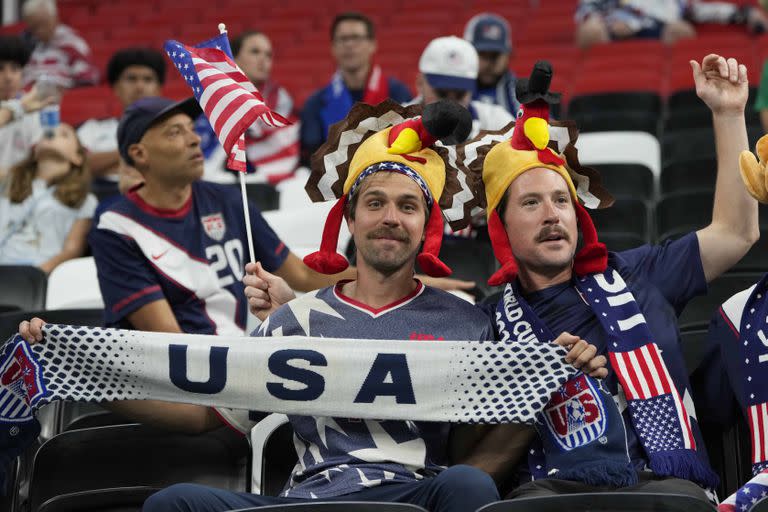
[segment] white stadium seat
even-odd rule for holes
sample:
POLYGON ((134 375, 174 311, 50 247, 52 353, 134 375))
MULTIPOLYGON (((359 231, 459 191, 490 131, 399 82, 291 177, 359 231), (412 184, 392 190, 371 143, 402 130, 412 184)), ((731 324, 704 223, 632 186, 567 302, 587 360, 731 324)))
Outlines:
POLYGON ((56 267, 48 277, 48 282, 46 302, 46 309, 100 308, 104 308, 104 304, 99 287, 95 262, 93 257, 85 257, 66 261, 56 267))

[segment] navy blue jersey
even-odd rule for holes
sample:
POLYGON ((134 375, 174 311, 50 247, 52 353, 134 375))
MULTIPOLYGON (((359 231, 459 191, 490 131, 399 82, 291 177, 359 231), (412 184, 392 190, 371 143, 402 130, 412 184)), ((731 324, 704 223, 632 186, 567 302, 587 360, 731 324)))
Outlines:
MULTIPOLYGON (((679 332, 677 324, 677 317, 689 300, 708 290, 700 257, 698 239, 694 232, 679 239, 659 246, 647 245, 619 253, 609 253, 609 265, 618 271, 632 292, 646 320, 654 341, 660 348, 666 365, 673 374, 678 370, 687 375, 685 364, 679 345, 679 332)), ((596 346, 599 353, 607 356, 606 338, 602 326, 592 310, 582 298, 571 281, 550 287, 524 296, 530 305, 555 336, 567 332, 578 336, 596 346)), ((631 424, 623 395, 618 392, 618 380, 615 373, 609 367, 609 375, 603 382, 618 401, 627 426, 628 445, 633 462, 638 469, 643 469, 648 461, 631 424)), ((686 406, 692 408, 691 397, 685 396, 686 406)))
MULTIPOLYGON (((160 210, 149 205, 133 190, 113 203, 99 218, 89 234, 89 241, 97 265, 99 282, 105 305, 105 324, 112 327, 129 327, 126 316, 148 303, 161 299, 168 301, 183 332, 203 334, 225 334, 242 335, 246 324, 247 304, 241 279, 248 256, 247 240, 240 192, 234 187, 198 181, 192 184, 192 193, 186 204, 177 210, 160 210)), ((257 208, 250 202, 250 210, 256 257, 268 271, 274 271, 282 265, 289 251, 266 222, 257 208)))
MULTIPOLYGON (((445 423, 300 416, 293 415, 288 417, 294 430, 294 443, 299 459, 283 495, 298 498, 320 498, 347 494, 373 486, 397 482, 410 482, 435 475, 446 465, 449 425, 445 423)), ((272 314, 254 333, 259 336, 287 336, 294 335, 358 339, 364 344, 366 339, 460 341, 492 339, 493 333, 488 317, 470 304, 448 293, 419 284, 415 291, 398 301, 385 307, 374 309, 344 296, 339 285, 307 294, 283 306, 272 314)), ((248 430, 247 412, 219 410, 221 417, 238 429, 248 430)))

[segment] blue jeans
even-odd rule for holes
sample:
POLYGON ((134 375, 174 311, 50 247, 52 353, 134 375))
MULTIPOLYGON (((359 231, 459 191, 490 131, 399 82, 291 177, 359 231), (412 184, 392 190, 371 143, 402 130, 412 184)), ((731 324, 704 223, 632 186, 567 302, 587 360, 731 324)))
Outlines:
MULTIPOLYGON (((319 499, 316 501, 369 501, 406 503, 418 505, 432 512, 473 512, 482 506, 500 499, 494 482, 486 473, 473 467, 465 465, 457 465, 442 471, 438 476, 408 483, 395 483, 383 485, 336 497, 319 499)), ((223 512, 243 508, 282 504, 306 502, 306 499, 265 496, 213 488, 195 484, 175 484, 153 495, 144 503, 143 512, 223 512)))

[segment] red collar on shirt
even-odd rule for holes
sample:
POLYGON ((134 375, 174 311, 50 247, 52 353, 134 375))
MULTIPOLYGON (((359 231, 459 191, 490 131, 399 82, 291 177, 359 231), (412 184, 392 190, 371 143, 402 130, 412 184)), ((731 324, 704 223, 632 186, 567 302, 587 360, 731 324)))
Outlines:
POLYGON ((335 287, 334 291, 338 299, 352 306, 366 310, 373 314, 378 315, 388 310, 393 309, 412 299, 422 292, 424 286, 419 279, 413 279, 416 281, 417 285, 414 290, 405 296, 391 303, 379 308, 374 308, 366 304, 351 298, 343 294, 342 291, 343 285, 352 281, 353 280, 343 280, 338 282, 335 287))
POLYGON ((185 217, 191 209, 192 203, 192 192, 184 204, 179 209, 168 209, 155 207, 146 202, 138 193, 138 190, 145 185, 141 183, 131 188, 126 194, 126 197, 133 202, 138 208, 147 213, 159 217, 177 219, 185 217))

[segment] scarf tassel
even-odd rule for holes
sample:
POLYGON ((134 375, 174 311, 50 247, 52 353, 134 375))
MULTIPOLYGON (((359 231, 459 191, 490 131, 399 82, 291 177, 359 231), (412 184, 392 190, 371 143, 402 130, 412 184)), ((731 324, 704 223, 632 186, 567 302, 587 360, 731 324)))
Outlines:
POLYGON ((637 472, 631 462, 627 461, 622 462, 607 460, 599 461, 586 464, 578 464, 565 470, 560 470, 551 476, 554 478, 581 482, 588 485, 597 487, 602 486, 608 486, 618 488, 637 485, 638 481, 637 472))
POLYGON ((657 475, 674 477, 693 481, 707 488, 716 488, 719 483, 719 477, 712 470, 702 463, 696 452, 689 450, 676 450, 672 451, 655 452, 649 455, 650 465, 651 470, 657 475))

